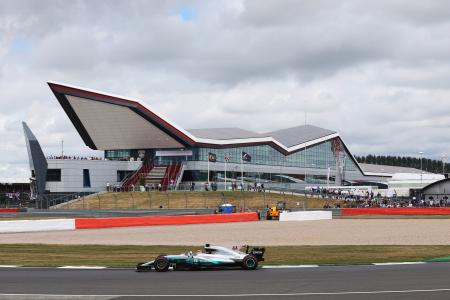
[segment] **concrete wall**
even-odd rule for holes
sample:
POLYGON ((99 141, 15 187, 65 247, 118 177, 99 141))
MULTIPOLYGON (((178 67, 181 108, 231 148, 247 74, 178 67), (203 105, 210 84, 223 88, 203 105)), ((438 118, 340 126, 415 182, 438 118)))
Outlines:
POLYGON ((52 220, 25 220, 3 221, 0 222, 0 233, 26 232, 47 231, 70 230, 75 230, 75 219, 54 219, 52 220))
POLYGON ((99 160, 90 160, 48 159, 48 169, 61 169, 61 182, 46 182, 46 190, 50 190, 50 192, 93 192, 104 191, 108 182, 112 186, 118 183, 117 180, 117 171, 122 170, 133 171, 138 169, 143 163, 139 161, 121 161, 99 160), (88 169, 90 174, 90 178, 91 188, 83 188, 83 169, 88 169))
POLYGON ((317 220, 321 220, 332 219, 332 212, 330 211, 298 211, 294 212, 284 212, 280 213, 280 217, 279 220, 282 221, 296 221, 317 220))

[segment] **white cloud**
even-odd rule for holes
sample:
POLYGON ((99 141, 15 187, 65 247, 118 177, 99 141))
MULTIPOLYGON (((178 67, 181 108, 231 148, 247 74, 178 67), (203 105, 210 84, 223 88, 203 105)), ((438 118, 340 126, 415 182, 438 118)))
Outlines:
POLYGON ((450 108, 450 41, 447 36, 450 29, 450 9, 448 1, 414 2, 404 0, 367 2, 355 1, 192 1, 55 1, 7 0, 0 3, 0 178, 27 177, 27 157, 21 125, 22 120, 27 121, 48 155, 59 153, 61 138, 65 140, 66 154, 99 155, 87 148, 46 85, 46 81, 53 80, 140 99, 145 103, 186 128, 238 126, 261 132, 303 124, 306 109, 308 123, 339 131, 352 151, 357 154, 375 153, 399 155, 413 155, 423 150, 431 158, 450 151, 446 136, 450 123, 447 112, 450 108), (194 17, 186 21, 178 13, 187 8, 194 17))

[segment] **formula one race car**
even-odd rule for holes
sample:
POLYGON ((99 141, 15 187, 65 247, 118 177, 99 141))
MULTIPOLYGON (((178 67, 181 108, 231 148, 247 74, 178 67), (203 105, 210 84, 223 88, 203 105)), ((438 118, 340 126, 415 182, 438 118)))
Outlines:
POLYGON ((178 255, 161 255, 151 261, 137 264, 136 269, 138 272, 149 271, 153 268, 158 272, 165 272, 172 266, 174 270, 194 270, 203 269, 226 268, 241 268, 247 270, 255 270, 257 267, 259 262, 264 260, 263 256, 266 248, 252 248, 249 253, 249 247, 246 246, 246 252, 240 252, 236 247, 232 249, 220 246, 213 246, 206 244, 203 251, 194 254, 192 251, 178 255))

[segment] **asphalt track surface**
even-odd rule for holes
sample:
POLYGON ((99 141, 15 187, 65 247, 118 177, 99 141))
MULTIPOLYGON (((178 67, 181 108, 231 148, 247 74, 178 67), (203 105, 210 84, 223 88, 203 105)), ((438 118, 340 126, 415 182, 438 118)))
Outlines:
POLYGON ((450 263, 430 263, 417 265, 351 266, 336 266, 312 268, 262 269, 254 271, 228 270, 220 271, 171 271, 164 273, 149 272, 145 273, 137 273, 130 269, 102 270, 79 270, 44 268, 0 268, 0 299, 152 299, 156 298, 175 299, 307 299, 450 299, 450 263))

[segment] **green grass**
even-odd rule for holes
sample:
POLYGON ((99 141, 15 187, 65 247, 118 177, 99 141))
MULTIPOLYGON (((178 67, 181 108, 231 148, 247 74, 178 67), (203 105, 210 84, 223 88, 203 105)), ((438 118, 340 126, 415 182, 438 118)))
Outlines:
MULTIPOLYGON (((178 246, 139 246, 81 245, 51 245, 29 244, 0 245, 0 265, 44 266, 84 265, 88 266, 133 267, 139 262, 151 260, 160 254, 168 253, 173 254, 183 253, 188 250, 196 251, 202 247, 178 246)), ((264 264, 269 265, 296 264, 361 264, 378 262, 425 261, 450 255, 450 245, 440 246, 357 246, 347 245, 345 246, 275 246, 267 247, 264 264)))

